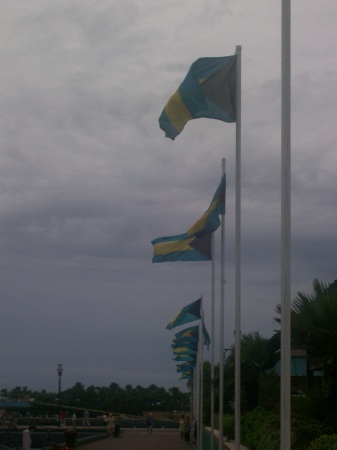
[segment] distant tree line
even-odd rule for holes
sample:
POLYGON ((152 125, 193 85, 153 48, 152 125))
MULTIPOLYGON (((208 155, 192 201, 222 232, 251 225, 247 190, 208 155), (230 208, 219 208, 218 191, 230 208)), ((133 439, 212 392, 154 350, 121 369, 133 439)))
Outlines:
MULTIPOLYGON (((139 385, 135 387, 129 384, 124 387, 120 387, 117 383, 112 383, 107 387, 103 387, 92 385, 85 387, 81 382, 76 382, 74 386, 69 389, 62 391, 60 395, 60 402, 63 409, 80 410, 88 409, 93 412, 93 415, 108 412, 137 416, 142 415, 144 411, 184 411, 189 410, 190 400, 190 395, 181 391, 178 387, 174 387, 167 389, 152 384, 146 388, 139 385)), ((14 400, 28 398, 33 398, 36 405, 34 409, 40 411, 41 415, 55 413, 58 407, 58 394, 54 392, 40 391, 32 391, 25 386, 23 387, 16 387, 12 390, 2 389, 0 392, 1 398, 14 400)))

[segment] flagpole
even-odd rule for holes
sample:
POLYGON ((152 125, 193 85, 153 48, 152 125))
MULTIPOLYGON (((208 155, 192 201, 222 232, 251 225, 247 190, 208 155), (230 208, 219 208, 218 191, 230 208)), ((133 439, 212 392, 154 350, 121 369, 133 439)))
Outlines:
POLYGON ((282 0, 282 37, 281 100, 281 210, 281 431, 281 450, 289 450, 291 446, 291 327, 291 220, 291 110, 291 0, 282 0))
POLYGON ((240 444, 241 438, 240 434, 241 408, 241 389, 240 385, 241 381, 241 58, 242 46, 236 46, 237 64, 236 68, 237 72, 236 87, 237 85, 236 94, 236 199, 235 228, 236 232, 235 241, 235 268, 236 266, 235 275, 235 450, 240 450, 240 444))
POLYGON ((214 264, 215 256, 215 235, 216 234, 212 233, 211 243, 212 265, 212 272, 211 303, 211 435, 210 450, 213 450, 214 446, 214 386, 214 354, 215 348, 214 341, 215 309, 215 262, 214 264))
MULTIPOLYGON (((220 347, 219 370, 219 448, 222 449, 223 437, 223 404, 224 382, 224 315, 224 308, 225 286, 225 214, 222 214, 221 223, 221 276, 220 299, 220 337, 219 341, 220 347)), ((226 160, 224 157, 222 160, 222 177, 226 172, 226 160)))
POLYGON ((203 329, 204 321, 203 300, 203 296, 201 296, 201 318, 199 326, 199 347, 200 359, 199 363, 200 371, 200 435, 199 450, 202 450, 202 446, 203 414, 203 329))

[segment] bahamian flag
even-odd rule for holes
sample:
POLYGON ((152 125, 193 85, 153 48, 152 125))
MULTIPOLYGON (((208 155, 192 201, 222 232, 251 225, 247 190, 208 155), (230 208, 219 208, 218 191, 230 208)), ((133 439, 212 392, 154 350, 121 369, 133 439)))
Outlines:
POLYGON ((153 263, 163 262, 184 261, 203 261, 212 260, 211 247, 211 235, 221 224, 219 216, 225 214, 226 178, 226 174, 224 174, 221 179, 220 183, 212 199, 210 206, 200 219, 192 225, 186 233, 180 235, 156 238, 151 242, 154 247, 154 255, 152 259, 153 263))
POLYGON ((192 337, 190 337, 184 338, 186 337, 179 339, 175 339, 173 340, 173 344, 171 344, 171 348, 176 348, 184 346, 189 347, 197 347, 198 345, 198 340, 192 337))
POLYGON ((201 298, 199 298, 199 299, 187 305, 179 311, 179 312, 169 323, 166 328, 168 329, 172 329, 178 326, 201 319, 201 298))
POLYGON ((177 90, 170 98, 159 118, 159 124, 161 129, 165 132, 165 136, 174 140, 176 136, 180 134, 189 120, 200 118, 206 118, 217 119, 225 122, 232 123, 236 121, 236 55, 221 57, 206 57, 196 60, 192 65, 184 80, 177 90))
POLYGON ((182 364, 177 365, 177 372, 182 372, 191 371, 196 367, 196 363, 195 362, 191 362, 187 361, 182 364))
POLYGON ((192 336, 197 338, 198 340, 199 332, 199 327, 198 325, 194 325, 180 331, 175 334, 175 338, 178 339, 180 339, 184 337, 188 337, 192 336))
POLYGON ((211 234, 206 234, 199 237, 197 236, 191 236, 187 233, 179 235, 166 237, 160 237, 155 239, 151 242, 154 247, 154 255, 152 259, 152 263, 180 261, 208 261, 212 260, 211 243, 211 234))
POLYGON ((174 348, 173 351, 174 354, 192 355, 197 353, 197 348, 181 347, 177 348, 174 348))
MULTIPOLYGON (((182 342, 180 343, 187 342, 191 342, 198 341, 199 337, 199 326, 197 325, 193 325, 195 326, 192 326, 182 330, 175 334, 175 339, 172 341, 175 343, 182 342)), ((205 323, 203 323, 203 335, 204 339, 203 344, 207 345, 208 349, 211 342, 210 337, 206 328, 205 323)))
POLYGON ((188 380, 192 380, 193 378, 193 373, 191 372, 187 372, 183 373, 181 377, 180 376, 179 380, 183 380, 187 379, 188 380))
POLYGON ((174 359, 173 357, 173 360, 178 361, 195 361, 196 359, 196 354, 189 355, 185 354, 178 354, 180 355, 176 355, 174 359))

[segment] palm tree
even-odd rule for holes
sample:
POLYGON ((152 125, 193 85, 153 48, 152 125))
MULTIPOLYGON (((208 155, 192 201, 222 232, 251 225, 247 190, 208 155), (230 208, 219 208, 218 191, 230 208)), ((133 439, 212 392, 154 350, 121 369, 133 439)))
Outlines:
POLYGON ((314 363, 320 362, 324 375, 324 385, 325 395, 328 403, 327 407, 329 412, 328 416, 331 428, 335 433, 337 430, 337 286, 334 284, 330 286, 315 279, 313 283, 313 293, 309 295, 300 291, 292 303, 291 317, 292 331, 292 341, 293 345, 300 346, 306 350, 309 367, 314 363))
MULTIPOLYGON (((243 403, 243 410, 249 411, 253 409, 258 405, 260 389, 260 380, 261 374, 274 366, 278 358, 278 356, 275 350, 274 339, 267 339, 261 336, 258 331, 254 331, 254 332, 243 334, 241 338, 241 380, 243 403)), ((235 359, 235 350, 232 346, 230 354, 226 361, 226 372, 234 371, 235 359)))

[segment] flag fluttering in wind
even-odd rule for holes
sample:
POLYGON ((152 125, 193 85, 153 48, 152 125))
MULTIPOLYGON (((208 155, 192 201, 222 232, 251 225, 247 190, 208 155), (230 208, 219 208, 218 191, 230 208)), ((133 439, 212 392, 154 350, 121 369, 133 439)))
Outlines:
POLYGON ((187 305, 183 308, 179 312, 169 323, 166 328, 168 329, 172 329, 178 326, 201 319, 201 298, 199 298, 199 299, 187 305))
POLYGON ((196 354, 186 355, 188 354, 178 354, 180 355, 176 355, 174 359, 173 357, 173 360, 178 361, 196 361, 196 354))
POLYGON ((174 348, 172 349, 174 354, 180 354, 189 355, 196 354, 197 352, 197 348, 187 347, 181 347, 177 348, 174 348))
POLYGON ((184 261, 203 261, 212 260, 211 247, 211 234, 221 225, 219 215, 225 214, 226 177, 225 173, 221 179, 220 183, 212 199, 210 206, 200 219, 192 225, 186 233, 180 235, 156 238, 151 242, 154 247, 154 255, 152 259, 153 263, 161 262, 184 261))
MULTIPOLYGON (((174 342, 182 342, 185 340, 187 341, 192 338, 196 341, 198 341, 199 337, 199 328, 198 324, 193 326, 189 327, 180 331, 175 334, 175 337, 174 342)), ((207 330, 204 321, 203 324, 203 334, 204 340, 203 344, 209 346, 211 342, 209 334, 207 330)))
POLYGON ((198 344, 198 340, 192 337, 188 338, 182 338, 178 340, 173 340, 173 344, 171 344, 171 348, 187 347, 190 348, 197 348, 198 344))
POLYGON ((193 373, 191 372, 184 372, 180 378, 178 379, 181 380, 192 380, 193 378, 193 373))
POLYGON ((196 366, 196 362, 193 362, 187 361, 181 364, 177 365, 177 372, 181 372, 192 371, 196 366))
POLYGON ((189 120, 200 118, 206 118, 217 119, 225 122, 232 123, 236 121, 236 55, 222 57, 210 57, 200 58, 193 63, 184 80, 176 91, 170 98, 159 118, 159 124, 161 129, 165 132, 165 136, 174 140, 176 136, 180 134, 189 120))
POLYGON ((161 262, 184 261, 208 261, 212 260, 211 243, 211 234, 206 234, 199 237, 194 235, 190 236, 187 232, 183 234, 174 236, 156 238, 152 242, 154 249, 154 254, 152 262, 161 262))

